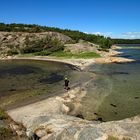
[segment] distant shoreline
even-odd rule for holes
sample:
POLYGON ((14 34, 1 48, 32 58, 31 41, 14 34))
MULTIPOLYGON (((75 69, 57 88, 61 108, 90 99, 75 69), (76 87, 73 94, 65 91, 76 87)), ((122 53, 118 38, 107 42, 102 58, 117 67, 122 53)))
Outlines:
POLYGON ((100 63, 102 64, 107 63, 105 64, 110 63, 127 63, 136 61, 133 59, 129 59, 121 57, 117 57, 116 55, 123 53, 115 50, 123 49, 122 48, 122 47, 114 45, 109 51, 110 52, 104 52, 100 51, 99 54, 103 57, 99 58, 91 58, 87 59, 79 58, 78 59, 74 58, 56 57, 50 56, 33 56, 29 57, 25 56, 26 57, 12 56, 8 56, 5 58, 0 58, 0 60, 28 60, 28 59, 31 60, 35 60, 50 61, 55 62, 64 63, 75 66, 77 69, 78 70, 83 70, 87 68, 87 67, 96 63, 100 63))

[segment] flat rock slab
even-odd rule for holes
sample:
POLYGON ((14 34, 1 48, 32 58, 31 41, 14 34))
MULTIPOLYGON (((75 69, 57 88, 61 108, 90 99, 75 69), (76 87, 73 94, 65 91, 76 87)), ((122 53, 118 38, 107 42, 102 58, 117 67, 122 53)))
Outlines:
POLYGON ((126 119, 119 121, 115 121, 103 123, 89 121, 72 116, 68 115, 70 110, 72 110, 64 103, 70 103, 74 106, 75 101, 77 101, 76 105, 80 105, 81 100, 84 96, 86 94, 84 90, 80 88, 76 88, 72 90, 71 90, 63 95, 63 96, 58 97, 54 97, 38 102, 22 107, 13 110, 9 110, 8 113, 13 119, 15 121, 23 124, 26 128, 26 133, 29 138, 37 137, 42 140, 96 140, 106 140, 109 136, 113 136, 119 139, 128 138, 132 140, 139 140, 140 138, 140 116, 137 116, 132 118, 126 119))

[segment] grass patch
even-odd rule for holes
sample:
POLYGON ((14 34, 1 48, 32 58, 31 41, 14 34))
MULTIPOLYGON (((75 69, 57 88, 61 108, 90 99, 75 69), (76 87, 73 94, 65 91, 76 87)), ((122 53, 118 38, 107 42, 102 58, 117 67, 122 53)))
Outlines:
POLYGON ((51 52, 47 50, 43 50, 43 51, 33 53, 35 54, 33 55, 40 56, 47 56, 51 54, 53 52, 51 52))
POLYGON ((108 136, 107 140, 119 140, 119 139, 113 136, 108 136))
MULTIPOLYGON (((1 107, 7 107, 17 103, 17 104, 24 100, 26 100, 33 97, 38 95, 38 91, 36 90, 28 90, 30 91, 24 90, 26 91, 21 92, 21 94, 15 94, 8 96, 1 101, 0 99, 1 105, 1 107)), ((2 114, 2 117, 4 117, 4 114, 2 114)))
MULTIPOLYGON (((107 140, 120 140, 119 138, 112 136, 108 136, 107 140)), ((127 138, 123 137, 125 138, 121 139, 122 140, 132 140, 129 138, 127 138)))
POLYGON ((109 49, 103 48, 99 48, 98 50, 100 51, 109 52, 109 49))
POLYGON ((6 138, 13 136, 13 134, 11 130, 11 129, 6 128, 2 127, 0 127, 0 138, 4 140, 6 138))
POLYGON ((129 138, 124 138, 121 140, 132 140, 129 138))
POLYGON ((100 55, 94 52, 84 52, 73 54, 74 53, 60 51, 54 52, 52 53, 46 50, 42 51, 33 53, 21 54, 16 56, 21 57, 27 57, 42 56, 52 56, 64 58, 81 58, 85 59, 92 58, 97 58, 102 57, 100 55))
POLYGON ((4 110, 0 108, 0 120, 3 120, 7 118, 7 116, 4 110))
POLYGON ((90 58, 96 58, 100 57, 100 55, 94 52, 83 52, 75 54, 68 52, 55 52, 49 55, 52 56, 60 57, 69 58, 85 58, 83 59, 90 58))
POLYGON ((27 53, 25 54, 19 54, 16 56, 21 57, 31 57, 35 56, 35 53, 27 53))

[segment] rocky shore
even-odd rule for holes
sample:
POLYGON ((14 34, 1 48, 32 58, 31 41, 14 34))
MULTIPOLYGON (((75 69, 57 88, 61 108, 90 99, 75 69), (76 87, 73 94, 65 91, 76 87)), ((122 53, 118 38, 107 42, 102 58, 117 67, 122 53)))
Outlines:
MULTIPOLYGON (((139 140, 140 136, 140 116, 137 116, 133 118, 126 119, 119 121, 106 122, 102 123, 97 121, 88 121, 81 118, 76 117, 76 116, 80 116, 79 108, 81 107, 81 102, 82 98, 86 95, 86 91, 85 86, 89 83, 85 83, 85 84, 75 88, 58 97, 58 96, 54 97, 22 107, 13 110, 9 110, 8 113, 15 121, 23 124, 26 128, 26 133, 29 138, 34 139, 36 138, 42 140, 97 140, 111 140, 108 138, 112 137, 117 140, 139 140)), ((14 128, 14 124, 12 127, 14 128)))
MULTIPOLYGON (((116 57, 116 55, 123 53, 115 50, 113 50, 117 48, 118 50, 118 47, 114 46, 109 50, 109 52, 98 51, 98 53, 103 57, 99 58, 85 59, 81 59, 69 58, 71 59, 65 58, 61 58, 49 56, 40 56, 26 57, 10 56, 0 58, 1 60, 22 59, 29 59, 36 60, 53 61, 58 62, 65 63, 73 65, 82 70, 86 69, 89 66, 96 63, 102 63, 100 64, 107 63, 126 63, 133 62, 136 60, 130 59, 129 59, 121 57, 116 57)), ((120 47, 119 48, 120 50, 120 47)))
MULTIPOLYGON (((86 85, 91 81, 86 82, 66 92, 60 96, 56 96, 28 105, 18 108, 11 110, 6 111, 12 119, 18 123, 23 125, 27 130, 21 131, 18 126, 18 124, 16 128, 14 124, 10 124, 11 128, 17 132, 17 134, 21 136, 25 134, 31 139, 50 140, 104 140, 140 140, 140 117, 139 115, 132 118, 125 119, 120 121, 105 122, 95 121, 89 121, 84 119, 81 115, 79 110, 82 105, 81 101, 87 93, 86 85)), ((119 52, 110 49, 109 53, 100 52, 103 58, 91 59, 67 59, 51 57, 42 57, 38 56, 34 57, 23 58, 15 57, 3 58, 6 59, 32 59, 39 60, 54 61, 66 63, 73 65, 77 67, 82 70, 94 63, 127 63, 135 60, 126 59, 117 57, 113 57, 119 53, 119 52)))
POLYGON ((100 58, 97 58, 95 61, 98 63, 126 63, 133 62, 136 60, 130 59, 129 59, 121 57, 116 57, 117 55, 122 54, 122 52, 118 52, 120 51, 118 50, 122 48, 118 46, 112 46, 112 48, 108 51, 110 52, 100 52, 101 56, 104 56, 100 58), (116 51, 117 50, 119 51, 116 51))

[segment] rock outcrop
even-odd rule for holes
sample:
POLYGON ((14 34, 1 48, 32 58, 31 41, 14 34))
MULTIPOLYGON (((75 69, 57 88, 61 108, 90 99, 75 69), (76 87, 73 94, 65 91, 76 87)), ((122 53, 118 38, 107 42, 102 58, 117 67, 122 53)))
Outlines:
POLYGON ((120 57, 116 56, 123 53, 124 52, 120 52, 113 49, 114 47, 113 45, 112 49, 109 50, 109 52, 105 52, 101 51, 99 52, 101 56, 104 56, 101 58, 97 58, 96 61, 98 63, 126 63, 133 62, 136 60, 132 59, 129 58, 128 60, 128 58, 120 57))
POLYGON ((50 98, 42 101, 12 110, 9 110, 8 113, 14 120, 18 122, 23 124, 26 128, 26 133, 29 138, 34 139, 34 138, 42 140, 106 140, 109 138, 108 137, 112 136, 119 140, 125 139, 138 140, 140 139, 140 116, 137 116, 133 118, 125 119, 126 120, 107 122, 101 123, 97 121, 88 121, 74 116, 78 116, 81 105, 82 107, 81 102, 82 98, 86 95, 86 91, 84 87, 89 83, 84 84, 86 85, 81 85, 81 87, 76 87, 73 89, 65 93, 64 95, 50 98))
POLYGON ((79 43, 73 44, 67 44, 65 45, 66 47, 64 51, 66 52, 70 52, 76 54, 74 53, 87 52, 98 52, 99 45, 94 44, 83 40, 80 40, 79 43))
POLYGON ((0 44, 3 45, 11 44, 15 45, 24 44, 25 39, 28 38, 32 40, 40 39, 45 37, 48 36, 52 38, 52 39, 56 39, 55 38, 59 40, 63 43, 66 43, 71 41, 73 40, 69 37, 60 33, 54 32, 49 32, 37 33, 33 33, 17 32, 0 32, 0 44))
POLYGON ((27 45, 27 40, 28 42, 31 41, 36 41, 44 38, 49 37, 52 39, 57 39, 63 44, 67 43, 72 42, 72 39, 69 37, 60 33, 54 32, 49 32, 37 33, 33 33, 17 32, 0 32, 0 49, 1 53, 0 54, 2 54, 7 55, 9 50, 15 51, 16 50, 18 51, 23 48, 27 45))

